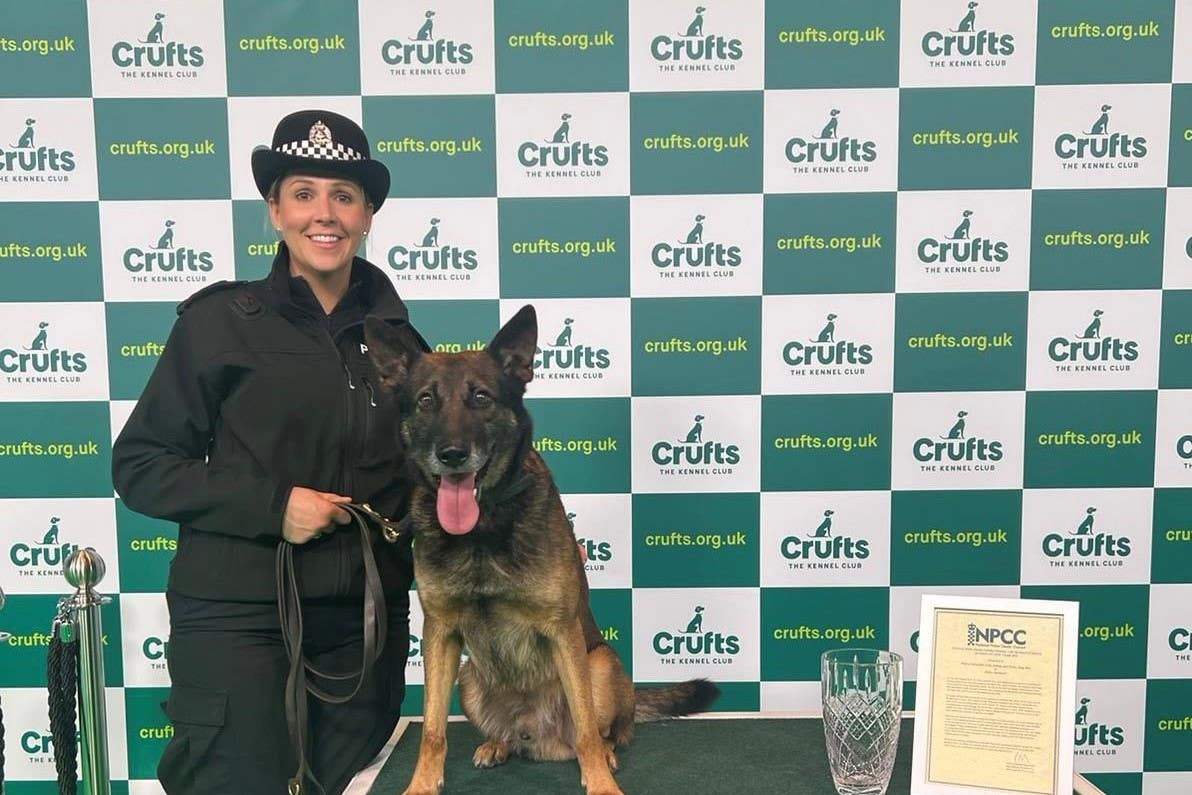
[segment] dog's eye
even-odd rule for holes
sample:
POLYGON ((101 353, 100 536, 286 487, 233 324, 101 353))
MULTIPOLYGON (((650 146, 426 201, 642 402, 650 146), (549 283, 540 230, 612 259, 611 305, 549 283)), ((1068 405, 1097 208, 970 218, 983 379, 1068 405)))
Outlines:
POLYGON ((434 405, 434 398, 432 394, 428 393, 424 393, 417 398, 417 406, 422 409, 431 409, 434 405))
POLYGON ((488 405, 491 402, 492 398, 490 394, 483 390, 478 390, 473 391, 473 399, 476 404, 482 406, 488 405))

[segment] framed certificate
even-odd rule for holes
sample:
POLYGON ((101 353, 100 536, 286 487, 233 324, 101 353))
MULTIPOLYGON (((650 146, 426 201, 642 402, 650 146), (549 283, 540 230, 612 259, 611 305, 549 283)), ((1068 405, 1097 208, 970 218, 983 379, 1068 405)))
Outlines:
POLYGON ((925 595, 921 604, 911 795, 1070 795, 1073 784, 1075 696, 1079 604, 1075 602, 925 595))

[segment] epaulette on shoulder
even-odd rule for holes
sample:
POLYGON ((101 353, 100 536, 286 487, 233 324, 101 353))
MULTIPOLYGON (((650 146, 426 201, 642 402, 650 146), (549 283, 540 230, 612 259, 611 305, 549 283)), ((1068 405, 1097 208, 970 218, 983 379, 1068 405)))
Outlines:
POLYGON ((205 287, 196 292, 177 305, 176 310, 178 315, 181 315, 195 303, 205 297, 212 294, 234 288, 248 283, 247 280, 221 280, 205 287))

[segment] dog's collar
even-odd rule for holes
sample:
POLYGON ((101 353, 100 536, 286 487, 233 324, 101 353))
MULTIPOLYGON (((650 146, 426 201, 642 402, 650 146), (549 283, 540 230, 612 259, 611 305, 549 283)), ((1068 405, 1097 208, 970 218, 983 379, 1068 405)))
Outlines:
POLYGON ((535 479, 532 474, 522 471, 519 475, 493 487, 486 489, 482 486, 477 487, 476 497, 478 502, 492 506, 508 501, 527 489, 534 483, 535 479))

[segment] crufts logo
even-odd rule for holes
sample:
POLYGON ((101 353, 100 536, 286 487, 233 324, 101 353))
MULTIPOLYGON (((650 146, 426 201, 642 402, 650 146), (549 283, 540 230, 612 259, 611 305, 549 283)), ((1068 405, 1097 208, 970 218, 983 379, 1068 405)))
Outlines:
POLYGON ((41 135, 34 129, 38 121, 32 117, 26 117, 15 142, 8 149, 0 148, 0 181, 32 182, 65 182, 68 178, 67 174, 76 169, 75 152, 39 144, 34 140, 41 135))
POLYGON ((825 509, 817 527, 803 536, 792 534, 782 539, 780 547, 782 556, 789 561, 791 569, 859 569, 870 554, 869 541, 833 531, 834 509, 825 509))
POLYGON ((1075 742, 1077 755, 1115 755, 1117 747, 1123 745, 1126 737, 1122 726, 1110 726, 1089 720, 1089 706, 1092 700, 1083 696, 1075 715, 1075 742))
POLYGON ((136 68, 191 67, 187 71, 147 72, 142 76, 185 77, 197 77, 197 68, 204 66, 205 60, 202 47, 168 39, 164 33, 166 14, 158 12, 153 15, 153 20, 145 38, 139 38, 134 42, 121 40, 114 43, 111 50, 111 57, 114 64, 125 69, 136 68))
POLYGON ((658 654, 663 656, 663 663, 684 662, 716 662, 732 664, 732 657, 740 653, 740 640, 738 636, 704 629, 703 625, 705 608, 701 605, 696 605, 685 629, 674 632, 664 630, 655 634, 652 640, 652 648, 658 654))
POLYGON ((682 240, 674 242, 664 241, 656 243, 651 250, 651 262, 666 277, 675 272, 681 277, 699 277, 732 276, 735 270, 741 263, 741 248, 736 245, 729 245, 711 240, 705 241, 704 224, 708 217, 698 212, 694 217, 693 224, 682 240))
POLYGON ((1110 132, 1110 113, 1112 106, 1108 104, 1101 104, 1099 113, 1089 129, 1061 133, 1054 141, 1054 152, 1069 168, 1138 168, 1140 159, 1148 154, 1148 143, 1145 137, 1124 132, 1110 132))
POLYGON ((1120 567, 1124 565, 1124 559, 1131 554, 1131 539, 1125 536, 1115 535, 1110 532, 1094 531, 1097 508, 1089 505, 1076 528, 1065 533, 1052 532, 1045 535, 1042 544, 1042 552, 1057 566, 1069 565, 1083 567, 1120 567))
MULTIPOLYGON (((612 544, 608 541, 600 541, 586 537, 587 533, 577 536, 577 541, 584 550, 586 557, 585 567, 587 571, 602 571, 606 568, 605 564, 612 560, 613 555, 612 544)), ((566 512, 566 518, 574 533, 576 526, 576 512, 566 512)))
POLYGON ((876 141, 839 134, 838 126, 842 111, 837 108, 831 108, 818 136, 803 137, 797 135, 788 139, 785 148, 786 159, 792 164, 796 173, 863 173, 870 171, 870 166, 879 156, 876 141))
POLYGON ((604 372, 611 364, 610 351, 606 348, 573 342, 572 338, 574 319, 566 316, 562 328, 556 335, 553 343, 542 347, 536 347, 534 366, 535 372, 549 379, 600 379, 604 377, 604 372))
POLYGON ((466 65, 471 64, 474 57, 472 44, 436 35, 436 10, 425 10, 421 24, 416 33, 403 41, 396 38, 387 39, 382 45, 381 56, 385 63, 393 67, 414 67, 410 68, 396 68, 392 71, 396 74, 427 75, 434 74, 457 75, 466 74, 466 65))
POLYGON ((731 474, 733 465, 740 463, 740 451, 737 445, 704 439, 704 415, 696 414, 685 436, 674 441, 664 440, 656 442, 651 449, 651 457, 654 463, 662 467, 667 474, 731 474))
POLYGON ((1008 33, 1000 34, 996 30, 985 28, 978 24, 977 17, 978 1, 968 0, 965 12, 956 27, 945 30, 930 29, 921 37, 921 52, 932 59, 955 57, 954 61, 944 62, 948 66, 1006 66, 1008 56, 1015 52, 1014 35, 1008 33), (982 58, 974 56, 996 56, 982 58))
POLYGON ((1101 331, 1103 310, 1095 309, 1089 322, 1082 332, 1077 332, 1070 338, 1066 336, 1056 336, 1049 341, 1047 349, 1048 357, 1057 364, 1057 369, 1081 372, 1122 372, 1131 370, 1131 364, 1139 357, 1139 343, 1135 340, 1122 339, 1109 335, 1103 335, 1101 331))
POLYGON ((650 43, 650 55, 658 62, 661 71, 733 71, 744 53, 741 40, 711 33, 705 34, 703 17, 709 10, 704 6, 695 6, 694 12, 684 32, 673 35, 661 34, 653 37, 650 43))
POLYGON ((542 141, 522 141, 517 150, 518 162, 527 169, 527 175, 548 177, 563 176, 600 176, 602 167, 607 166, 609 162, 608 149, 606 145, 573 138, 571 130, 572 113, 564 112, 552 135, 542 141))
POLYGON ((85 353, 71 351, 65 348, 51 347, 49 343, 49 321, 40 321, 29 345, 19 350, 12 348, 0 348, 0 371, 12 379, 32 383, 76 383, 80 380, 77 374, 87 371, 87 362, 85 353))
POLYGON ((185 245, 175 246, 175 220, 166 219, 153 244, 144 247, 132 246, 125 250, 122 260, 125 269, 134 275, 134 281, 174 282, 193 281, 206 281, 206 275, 214 268, 214 255, 209 251, 193 249, 185 245))
POLYGON ((72 552, 78 549, 78 545, 67 542, 62 542, 59 538, 59 529, 60 517, 51 516, 46 531, 38 533, 40 540, 32 542, 19 542, 11 546, 9 552, 9 560, 16 568, 18 576, 31 577, 41 577, 60 576, 63 565, 72 552))
POLYGON ((1003 458, 1003 446, 1001 441, 967 434, 967 411, 959 410, 947 434, 937 438, 921 437, 913 442, 913 455, 916 460, 926 465, 938 465, 940 471, 992 471, 995 463, 1003 458))
POLYGON ((432 216, 419 243, 394 245, 388 252, 388 263, 391 268, 401 273, 402 277, 423 281, 466 281, 472 279, 472 272, 478 268, 478 255, 476 250, 451 243, 442 244, 439 239, 441 219, 432 216))
POLYGON ((931 235, 921 239, 916 248, 917 257, 922 264, 931 268, 942 268, 946 273, 1001 272, 1000 263, 1005 263, 1009 257, 1009 247, 1007 242, 984 237, 979 234, 975 237, 971 233, 973 210, 963 209, 960 220, 949 235, 943 235, 941 239, 931 235))
POLYGON ((783 346, 783 361, 793 368, 792 375, 859 375, 865 373, 865 366, 873 363, 872 346, 868 343, 838 338, 836 324, 839 316, 835 313, 829 312, 819 327, 818 333, 805 339, 790 340, 783 346))

